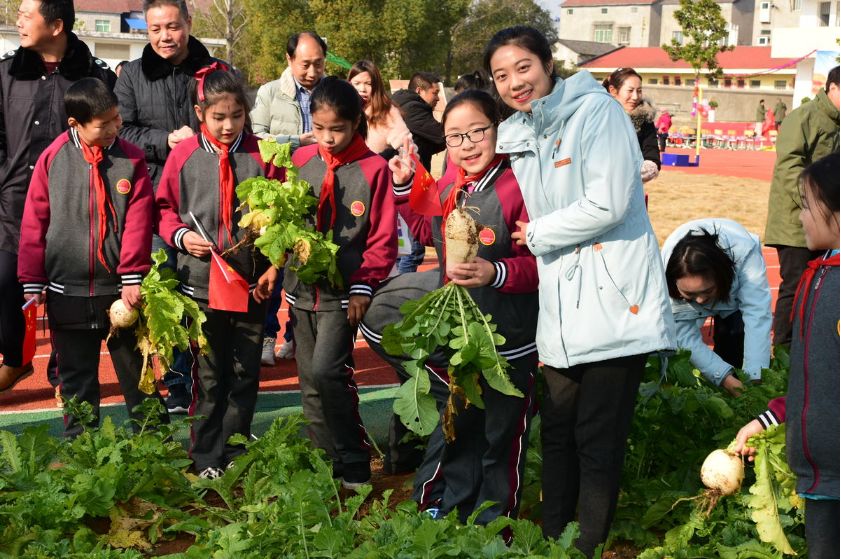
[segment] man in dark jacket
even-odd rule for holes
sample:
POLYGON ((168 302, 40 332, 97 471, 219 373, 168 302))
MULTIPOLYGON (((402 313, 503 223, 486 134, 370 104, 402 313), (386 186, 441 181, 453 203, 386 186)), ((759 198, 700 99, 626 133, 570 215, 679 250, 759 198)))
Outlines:
POLYGON ((24 334, 24 323, 21 307, 24 301, 22 289, 17 280, 17 259, 20 227, 28 185, 38 157, 68 125, 64 105, 64 92, 74 82, 85 77, 100 78, 112 89, 117 78, 104 62, 92 56, 87 46, 72 33, 75 14, 72 0, 22 0, 18 14, 17 25, 21 47, 0 57, 0 178, 0 351, 3 355, 3 364, 0 368, 0 391, 7 390, 32 372, 32 363, 23 363, 22 349, 24 334))
MULTIPOLYGON (((121 137, 143 149, 153 187, 156 191, 167 155, 178 143, 193 136, 199 130, 199 123, 193 107, 191 96, 195 73, 201 68, 220 61, 212 57, 202 43, 190 35, 191 18, 184 0, 144 0, 143 6, 149 42, 145 47, 141 57, 124 65, 115 89, 123 122, 121 137)), ((190 403, 190 361, 188 352, 177 352, 171 370, 163 378, 170 391, 166 402, 169 413, 186 413, 190 403)), ((171 267, 175 268, 175 253, 156 234, 153 238, 153 251, 162 248, 167 250, 171 267)))
POLYGON ((423 165, 430 170, 432 156, 445 148, 442 124, 433 117, 433 109, 438 104, 440 90, 439 79, 436 75, 426 72, 418 72, 413 75, 406 89, 395 92, 392 98, 393 102, 398 105, 405 123, 411 132, 415 143, 418 147, 419 158, 423 165))

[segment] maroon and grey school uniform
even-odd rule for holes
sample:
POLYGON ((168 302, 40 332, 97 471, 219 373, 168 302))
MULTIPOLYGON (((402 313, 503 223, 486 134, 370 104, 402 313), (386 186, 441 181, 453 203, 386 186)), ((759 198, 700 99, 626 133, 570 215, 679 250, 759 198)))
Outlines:
MULTIPOLYGON (((397 253, 396 214, 391 187, 391 175, 384 159, 369 151, 365 156, 335 169, 335 187, 336 213, 332 228, 334 242, 338 245, 337 266, 343 280, 344 288, 335 288, 323 280, 311 285, 302 284, 295 273, 287 267, 283 285, 290 308, 296 344, 296 354, 304 414, 309 423, 308 430, 315 445, 325 450, 339 469, 343 465, 369 463, 370 455, 365 430, 358 412, 358 395, 353 376, 352 354, 355 331, 347 320, 347 306, 351 295, 371 296, 393 268, 397 253)), ((317 143, 294 151, 293 161, 299 169, 299 177, 311 184, 315 198, 319 197, 327 166, 318 153, 317 143)))
MULTIPOLYGON (((98 168, 114 213, 106 213, 106 232, 101 244, 106 267, 98 258, 99 237, 94 178, 91 164, 86 161, 75 129, 70 129, 57 137, 38 159, 29 188, 23 216, 17 274, 25 293, 36 294, 47 288, 47 314, 55 346, 62 356, 59 368, 62 396, 91 402, 98 417, 99 395, 98 368, 101 342, 110 326, 106 311, 119 296, 122 285, 139 285, 149 269, 153 206, 151 185, 141 150, 120 138, 103 150, 104 157, 98 168)), ((111 337, 108 347, 131 416, 131 409, 148 396, 136 389, 143 364, 132 329, 111 337)), ((82 428, 75 418, 67 416, 65 422, 65 436, 75 436, 82 428)))
MULTIPOLYGON (((210 257, 196 258, 186 252, 183 243, 184 234, 196 230, 190 212, 221 252, 236 244, 246 233, 237 225, 242 215, 236 196, 232 197, 231 239, 220 222, 220 158, 210 141, 200 133, 178 144, 167 159, 155 197, 157 231, 164 241, 178 249, 177 268, 182 292, 195 299, 207 316, 203 330, 207 340, 206 353, 195 356, 193 399, 189 414, 204 417, 192 423, 191 454, 197 470, 225 467, 233 458, 244 452, 244 448, 227 444, 230 436, 237 433, 249 436, 257 398, 265 303, 257 303, 250 295, 247 312, 241 313, 208 309, 210 257)), ((229 158, 236 184, 250 177, 261 176, 283 180, 286 170, 262 162, 255 135, 243 133, 230 145, 229 158)), ((225 256, 225 260, 253 287, 270 264, 252 245, 225 256)))
MULTIPOLYGON (((466 186, 467 194, 466 208, 481 225, 478 256, 493 263, 497 275, 490 285, 468 290, 483 313, 491 314, 500 334, 507 339, 499 351, 512 364, 508 372, 514 385, 524 393, 524 398, 506 396, 492 389, 482 380, 483 396, 487 411, 472 407, 462 411, 455 417, 456 441, 445 446, 437 428, 431 438, 424 460, 416 475, 414 496, 422 508, 436 507, 444 514, 456 508, 463 519, 485 500, 497 503, 482 512, 477 521, 487 522, 500 515, 514 515, 518 510, 530 419, 533 411, 534 375, 537 365, 537 352, 535 342, 538 306, 536 261, 527 249, 517 245, 511 238, 511 232, 516 230, 516 220, 529 221, 519 188, 508 161, 504 159, 486 171, 482 178, 466 186)), ((431 235, 438 253, 441 274, 445 268, 442 252, 441 217, 432 218, 431 235)), ((366 316, 363 332, 375 348, 379 348, 380 334, 386 323, 372 324, 366 316)), ((430 359, 429 366, 434 378, 433 387, 444 383, 435 377, 444 375, 446 364, 430 359)), ((442 203, 455 185, 451 179, 438 185, 442 203)), ((442 407, 447 391, 431 390, 442 407)), ((407 195, 409 187, 395 188, 395 195, 407 195)), ((398 308, 398 301, 378 303, 398 308)))

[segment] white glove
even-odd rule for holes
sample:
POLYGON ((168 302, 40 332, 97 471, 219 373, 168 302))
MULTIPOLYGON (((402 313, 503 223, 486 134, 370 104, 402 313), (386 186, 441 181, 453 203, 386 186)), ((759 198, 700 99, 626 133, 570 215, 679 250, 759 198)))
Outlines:
POLYGON ((650 181, 656 178, 659 174, 659 170, 656 164, 652 161, 648 160, 644 160, 640 171, 642 182, 645 183, 650 181))

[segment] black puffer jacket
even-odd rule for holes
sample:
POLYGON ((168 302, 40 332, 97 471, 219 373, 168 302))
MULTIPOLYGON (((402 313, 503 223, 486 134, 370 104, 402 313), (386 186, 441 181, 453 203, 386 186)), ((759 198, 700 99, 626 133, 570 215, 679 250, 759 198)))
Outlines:
POLYGON ((103 61, 92 56, 89 48, 72 33, 68 33, 66 51, 56 71, 48 75, 39 53, 22 47, 0 56, 0 158, 0 250, 17 254, 20 227, 27 190, 33 170, 39 156, 68 125, 64 105, 64 93, 72 83, 85 77, 95 77, 104 81, 110 88, 114 87, 116 76, 103 61))
POLYGON ((418 147, 418 157, 423 164, 429 171, 432 156, 445 148, 442 124, 433 117, 433 108, 427 103, 415 92, 407 90, 399 90, 393 94, 392 100, 399 108, 404 121, 412 134, 414 141, 418 147))
POLYGON ((197 70, 216 61, 200 41, 191 36, 188 42, 188 56, 181 64, 175 65, 162 58, 147 44, 140 59, 134 60, 123 66, 115 91, 119 101, 123 125, 120 136, 144 150, 150 177, 155 188, 159 182, 162 168, 170 151, 167 140, 170 133, 186 125, 198 132, 199 125, 191 99, 194 75, 197 70))
POLYGON ((640 103, 629 115, 636 131, 642 153, 645 160, 649 160, 655 162, 659 170, 661 166, 659 144, 658 144, 656 127, 654 123, 654 118, 656 114, 656 110, 648 99, 643 98, 640 103))

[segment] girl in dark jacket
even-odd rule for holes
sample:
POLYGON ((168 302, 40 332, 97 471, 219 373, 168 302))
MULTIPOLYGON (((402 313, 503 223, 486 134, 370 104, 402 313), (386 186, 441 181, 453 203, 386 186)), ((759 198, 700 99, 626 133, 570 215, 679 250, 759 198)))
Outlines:
POLYGON ((810 262, 800 281, 794 303, 789 385, 787 395, 771 401, 768 410, 740 430, 737 436, 737 451, 752 456, 756 449, 746 446, 749 438, 772 425, 786 422, 786 446, 788 463, 797 477, 797 492, 805 501, 806 538, 809 558, 814 559, 839 558, 839 426, 839 156, 837 152, 811 164, 800 176, 802 205, 800 216, 809 250, 827 250, 824 256, 810 262))
POLYGON ((644 183, 657 178, 661 166, 660 151, 654 119, 656 112, 650 101, 642 97, 642 78, 633 68, 619 68, 601 83, 615 99, 619 101, 625 111, 630 117, 636 131, 644 161, 641 171, 641 176, 644 183))

